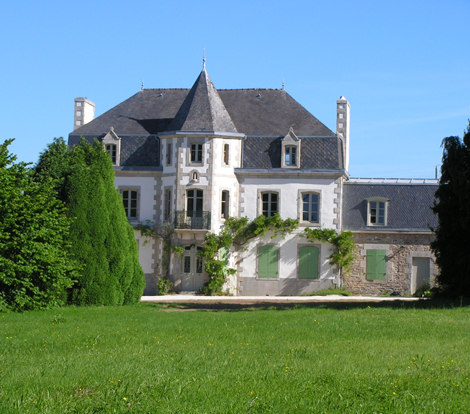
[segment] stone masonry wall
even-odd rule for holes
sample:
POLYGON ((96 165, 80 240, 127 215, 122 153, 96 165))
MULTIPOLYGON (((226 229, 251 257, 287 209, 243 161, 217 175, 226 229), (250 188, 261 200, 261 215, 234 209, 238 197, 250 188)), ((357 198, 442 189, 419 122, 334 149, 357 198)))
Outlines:
POLYGON ((356 257, 350 272, 344 279, 344 287, 353 293, 367 295, 379 295, 387 292, 393 295, 405 295, 410 293, 413 257, 424 257, 430 259, 431 267, 430 271, 431 281, 435 279, 438 269, 435 263, 435 259, 430 247, 430 243, 436 237, 431 233, 419 234, 389 233, 391 234, 373 233, 354 233, 354 241, 356 245, 356 257), (370 281, 366 280, 366 253, 368 249, 381 249, 386 250, 386 280, 382 281, 370 281))

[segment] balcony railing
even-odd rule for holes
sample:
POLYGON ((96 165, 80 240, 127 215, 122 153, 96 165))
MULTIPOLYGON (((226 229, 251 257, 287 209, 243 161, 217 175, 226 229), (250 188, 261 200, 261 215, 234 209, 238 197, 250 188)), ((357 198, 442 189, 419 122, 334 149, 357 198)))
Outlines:
POLYGON ((175 229, 205 229, 209 230, 211 225, 211 212, 207 211, 187 211, 184 210, 180 211, 175 211, 175 229))

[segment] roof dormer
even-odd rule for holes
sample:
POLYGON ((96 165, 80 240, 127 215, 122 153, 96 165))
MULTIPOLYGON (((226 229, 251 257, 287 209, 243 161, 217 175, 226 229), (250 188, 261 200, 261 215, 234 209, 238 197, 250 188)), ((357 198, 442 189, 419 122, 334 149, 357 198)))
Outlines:
POLYGON ((281 168, 300 168, 300 159, 301 139, 296 136, 294 132, 291 126, 286 136, 282 140, 281 168))
POLYGON ((112 126, 109 131, 103 139, 102 141, 104 145, 105 149, 110 155, 112 162, 113 166, 120 166, 121 143, 121 139, 115 132, 112 126))

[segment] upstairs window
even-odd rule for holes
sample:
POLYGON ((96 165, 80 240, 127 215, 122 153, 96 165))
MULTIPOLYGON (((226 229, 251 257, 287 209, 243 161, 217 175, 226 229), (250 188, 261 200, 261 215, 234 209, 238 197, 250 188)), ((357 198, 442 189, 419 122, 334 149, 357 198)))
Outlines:
POLYGON ((288 166, 297 166, 297 147, 295 146, 286 146, 285 149, 285 165, 288 166))
POLYGON ((267 217, 269 217, 273 216, 277 213, 279 212, 278 209, 278 193, 263 193, 262 196, 262 214, 267 217))
POLYGON ((383 198, 371 198, 367 200, 367 217, 368 221, 367 226, 387 226, 387 216, 388 200, 383 198))
POLYGON ((302 193, 302 221, 307 222, 315 223, 319 223, 319 194, 315 193, 302 193))
POLYGON ((227 191, 222 191, 221 198, 221 218, 223 219, 227 219, 229 216, 229 192, 227 191))
POLYGON ((169 222, 171 213, 172 192, 170 189, 166 189, 168 190, 165 190, 164 199, 164 220, 169 222))
POLYGON ((106 146, 106 150, 110 155, 112 162, 113 165, 116 165, 117 150, 117 146, 114 144, 107 144, 106 146))
POLYGON ((166 165, 171 165, 172 163, 172 145, 171 143, 167 143, 166 154, 166 165))
POLYGON ((129 219, 137 219, 137 202, 138 192, 135 190, 124 190, 123 189, 122 194, 124 209, 126 213, 126 217, 129 219))
POLYGON ((229 144, 225 144, 224 147, 223 157, 224 165, 229 165, 229 144))
POLYGON ((191 163, 202 163, 202 153, 203 155, 202 146, 203 148, 202 144, 191 144, 191 150, 190 159, 191 163))

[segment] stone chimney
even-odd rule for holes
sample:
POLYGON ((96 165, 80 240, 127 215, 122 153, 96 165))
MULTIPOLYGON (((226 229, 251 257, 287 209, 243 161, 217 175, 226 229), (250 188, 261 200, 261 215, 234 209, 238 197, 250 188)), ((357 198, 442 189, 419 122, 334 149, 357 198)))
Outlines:
POLYGON ((74 130, 79 128, 85 124, 93 120, 95 111, 95 104, 86 98, 77 97, 79 98, 75 98, 74 115, 74 130))
POLYGON ((337 102, 337 119, 336 132, 337 136, 343 140, 344 144, 344 169, 349 173, 349 164, 350 130, 350 105, 347 99, 342 95, 337 102))

